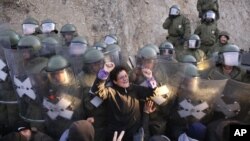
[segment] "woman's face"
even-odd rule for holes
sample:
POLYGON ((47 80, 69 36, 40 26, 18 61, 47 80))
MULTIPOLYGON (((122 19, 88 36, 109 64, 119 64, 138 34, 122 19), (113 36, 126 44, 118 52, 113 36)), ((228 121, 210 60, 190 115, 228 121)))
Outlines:
POLYGON ((124 88, 128 88, 130 86, 129 82, 129 78, 127 72, 124 70, 122 70, 122 71, 118 73, 116 80, 113 81, 114 83, 120 87, 124 88))

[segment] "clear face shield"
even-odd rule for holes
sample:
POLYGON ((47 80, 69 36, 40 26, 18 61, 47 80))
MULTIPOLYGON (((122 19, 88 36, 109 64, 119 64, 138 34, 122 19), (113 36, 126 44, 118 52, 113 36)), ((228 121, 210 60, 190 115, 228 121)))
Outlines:
POLYGON ((55 23, 45 23, 43 24, 42 25, 42 32, 45 33, 49 33, 55 30, 55 23))
POLYGON ((239 52, 225 52, 224 54, 223 52, 224 61, 224 65, 231 66, 238 66, 239 64, 239 56, 240 56, 239 52))
POLYGON ((189 49, 193 49, 197 48, 198 41, 196 40, 188 40, 188 47, 189 49))
POLYGON ((104 40, 104 41, 107 45, 116 44, 117 44, 117 40, 114 38, 110 36, 106 36, 104 40))
POLYGON ((71 43, 69 47, 69 51, 70 55, 75 56, 79 56, 84 54, 87 49, 87 44, 81 43, 71 43))
POLYGON ((31 24, 23 24, 22 27, 24 36, 25 35, 30 35, 34 33, 35 33, 36 29, 38 26, 39 25, 31 24))
POLYGON ((46 43, 42 43, 42 48, 39 52, 39 54, 40 56, 49 57, 56 54, 56 49, 59 47, 56 45, 46 43))
POLYGON ((106 62, 112 62, 116 65, 120 65, 121 61, 120 52, 119 51, 115 51, 113 52, 109 52, 105 53, 104 60, 106 62))
POLYGON ((101 60, 93 63, 84 64, 84 68, 87 70, 84 70, 88 73, 97 74, 99 70, 103 68, 104 64, 104 62, 105 61, 101 60))
POLYGON ((142 59, 141 62, 141 68, 146 68, 152 70, 153 70, 154 67, 156 63, 156 59, 142 59))
POLYGON ((170 16, 178 16, 180 13, 179 9, 172 7, 174 8, 170 8, 169 13, 170 16))
POLYGON ((71 81, 75 79, 73 79, 74 77, 73 72, 70 68, 66 68, 61 70, 53 72, 48 72, 48 77, 50 82, 55 85, 69 85, 69 84, 73 82, 71 81))
POLYGON ((205 15, 205 19, 207 22, 211 22, 215 20, 216 16, 214 12, 207 12, 205 15))

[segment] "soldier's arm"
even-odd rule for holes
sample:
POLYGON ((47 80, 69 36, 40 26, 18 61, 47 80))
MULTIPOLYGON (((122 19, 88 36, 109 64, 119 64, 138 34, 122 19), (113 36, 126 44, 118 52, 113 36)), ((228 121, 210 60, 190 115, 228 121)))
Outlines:
POLYGON ((187 40, 191 34, 191 29, 190 20, 189 19, 185 17, 184 20, 184 24, 183 22, 184 26, 184 30, 185 28, 184 35, 184 39, 187 40))
POLYGON ((169 29, 170 26, 172 22, 173 21, 169 18, 167 18, 163 24, 163 28, 165 29, 169 29))

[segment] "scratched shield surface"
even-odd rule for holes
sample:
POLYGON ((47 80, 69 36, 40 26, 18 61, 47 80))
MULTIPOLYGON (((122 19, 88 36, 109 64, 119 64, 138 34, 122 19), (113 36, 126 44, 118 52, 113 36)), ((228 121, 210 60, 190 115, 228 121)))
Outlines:
POLYGON ((217 108, 216 109, 224 114, 225 118, 230 118, 238 120, 245 122, 250 122, 250 84, 246 83, 244 83, 230 79, 228 81, 222 94, 221 101, 223 101, 223 103, 218 103, 216 104, 217 108))
POLYGON ((227 80, 207 80, 196 77, 192 78, 188 77, 184 79, 184 80, 180 86, 179 89, 177 96, 177 99, 175 103, 175 107, 173 109, 173 114, 171 118, 174 122, 180 125, 184 125, 190 123, 198 121, 206 122, 210 121, 213 115, 214 108, 214 104, 215 102, 221 94, 226 84, 227 80))
POLYGON ((45 74, 42 73, 42 70, 46 64, 46 59, 39 59, 39 57, 35 57, 33 53, 29 50, 25 51, 16 49, 8 48, 4 48, 4 52, 7 64, 10 70, 10 74, 14 89, 15 89, 16 93, 19 103, 19 116, 28 121, 36 123, 40 123, 44 122, 44 117, 42 113, 42 94, 40 93, 46 92, 46 87, 47 83, 46 82, 47 80, 45 74), (27 53, 30 53, 30 58, 27 59, 27 53), (26 56, 23 54, 26 53, 26 56))

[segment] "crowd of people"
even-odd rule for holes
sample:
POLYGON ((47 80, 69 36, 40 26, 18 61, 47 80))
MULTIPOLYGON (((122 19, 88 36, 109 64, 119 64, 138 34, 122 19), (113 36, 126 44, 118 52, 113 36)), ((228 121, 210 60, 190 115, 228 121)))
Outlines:
POLYGON ((136 56, 126 55, 121 51, 118 37, 113 34, 107 35, 100 41, 90 45, 85 37, 78 35, 76 26, 72 24, 65 24, 58 32, 55 21, 49 19, 43 20, 40 25, 36 19, 29 17, 22 22, 22 36, 12 29, 0 29, 0 124, 0 140, 9 141, 149 141, 228 141, 230 125, 245 125, 250 123, 249 107, 250 73, 249 52, 245 52, 236 45, 229 42, 230 36, 228 32, 219 30, 217 24, 220 16, 218 0, 197 0, 197 9, 199 13, 200 24, 191 35, 190 20, 181 11, 180 5, 172 5, 169 10, 169 15, 163 24, 163 28, 168 30, 168 35, 161 45, 147 44, 138 50, 136 56))

